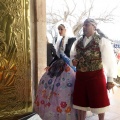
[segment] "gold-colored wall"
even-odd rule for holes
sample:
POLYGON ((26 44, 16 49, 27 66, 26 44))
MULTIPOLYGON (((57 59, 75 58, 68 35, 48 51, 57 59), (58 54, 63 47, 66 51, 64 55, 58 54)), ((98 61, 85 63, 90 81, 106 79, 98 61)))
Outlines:
POLYGON ((0 0, 0 119, 5 120, 3 119, 11 118, 16 115, 21 115, 32 111, 32 106, 31 87, 31 60, 30 37, 30 26, 29 22, 30 18, 29 12, 30 10, 29 0, 0 0))
POLYGON ((44 0, 0 0, 0 55, 0 120, 17 120, 22 117, 29 113, 34 112, 33 111, 35 96, 39 80, 43 73, 45 72, 44 69, 46 66, 46 1, 44 0))

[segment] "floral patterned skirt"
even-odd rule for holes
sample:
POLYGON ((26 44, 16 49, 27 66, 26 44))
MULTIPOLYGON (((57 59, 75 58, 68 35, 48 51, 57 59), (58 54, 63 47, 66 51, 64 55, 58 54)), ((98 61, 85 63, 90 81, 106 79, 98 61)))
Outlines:
POLYGON ((35 102, 34 106, 36 114, 37 112, 43 120, 77 120, 77 113, 75 109, 73 109, 72 98, 73 91, 75 78, 75 73, 72 68, 71 68, 65 63, 61 60, 59 60, 53 64, 50 71, 44 73, 44 74, 40 80, 40 82, 38 88, 35 102), (53 74, 54 72, 54 76, 53 74))

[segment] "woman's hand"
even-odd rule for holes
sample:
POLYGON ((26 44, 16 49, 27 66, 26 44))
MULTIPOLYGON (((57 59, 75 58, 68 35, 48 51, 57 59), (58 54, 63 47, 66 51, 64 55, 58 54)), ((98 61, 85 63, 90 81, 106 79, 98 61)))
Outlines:
POLYGON ((73 66, 77 66, 78 62, 78 60, 77 59, 73 59, 72 62, 73 66))
POLYGON ((47 72, 50 68, 50 66, 47 66, 45 69, 47 72))

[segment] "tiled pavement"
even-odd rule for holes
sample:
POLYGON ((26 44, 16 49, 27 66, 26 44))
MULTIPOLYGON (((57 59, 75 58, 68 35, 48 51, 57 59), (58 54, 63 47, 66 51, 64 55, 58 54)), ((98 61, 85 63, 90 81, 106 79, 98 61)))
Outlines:
MULTIPOLYGON (((105 113, 105 120, 120 120, 120 87, 116 87, 115 85, 114 90, 114 94, 111 90, 108 94, 109 94, 110 103, 111 103, 109 111, 105 113)), ((89 112, 88 111, 86 120, 98 120, 98 116, 95 114, 91 114, 93 113, 89 112)))

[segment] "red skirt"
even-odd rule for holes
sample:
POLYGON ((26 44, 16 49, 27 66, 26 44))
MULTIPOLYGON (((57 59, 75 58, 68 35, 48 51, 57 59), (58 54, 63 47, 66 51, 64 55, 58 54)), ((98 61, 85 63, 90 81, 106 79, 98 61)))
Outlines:
POLYGON ((73 97, 73 104, 79 107, 79 106, 82 107, 99 108, 105 107, 110 105, 109 98, 108 100, 108 95, 106 87, 106 80, 103 69, 101 70, 86 72, 81 72, 77 71, 76 74, 76 79, 74 88, 73 97))

